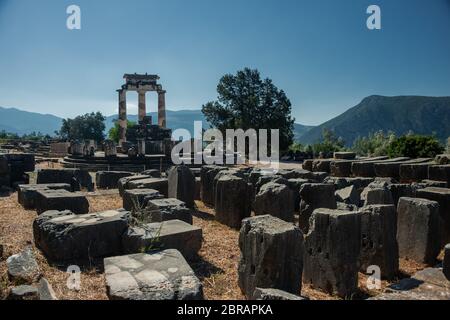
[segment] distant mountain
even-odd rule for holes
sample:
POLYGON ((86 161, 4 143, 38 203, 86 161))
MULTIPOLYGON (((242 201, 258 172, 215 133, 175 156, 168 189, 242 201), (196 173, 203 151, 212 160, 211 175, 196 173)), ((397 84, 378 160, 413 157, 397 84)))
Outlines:
POLYGON ((381 130, 388 131, 392 131, 399 135, 407 133, 411 131, 417 134, 435 134, 442 142, 450 136, 450 97, 399 96, 394 97, 376 96, 370 96, 360 101, 362 102, 340 115, 306 132, 298 137, 298 141, 304 144, 311 144, 321 140, 323 128, 331 129, 337 136, 342 137, 347 145, 352 145, 355 139, 359 136, 366 136, 371 133, 381 130))
POLYGON ((300 137, 313 128, 314 128, 314 126, 310 126, 298 124, 299 123, 294 123, 294 141, 298 141, 300 138, 300 137))
POLYGON ((62 119, 57 116, 24 111, 14 108, 6 108, 0 107, 0 131, 4 130, 10 133, 16 133, 20 135, 27 134, 34 132, 40 132, 43 134, 53 135, 55 130, 60 130, 62 119))

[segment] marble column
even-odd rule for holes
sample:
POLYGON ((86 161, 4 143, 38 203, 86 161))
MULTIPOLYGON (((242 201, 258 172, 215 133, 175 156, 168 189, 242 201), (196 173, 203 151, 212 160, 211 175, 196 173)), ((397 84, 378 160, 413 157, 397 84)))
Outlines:
POLYGON ((165 90, 161 90, 159 91, 158 92, 158 125, 163 128, 166 128, 166 116, 165 95, 166 91, 165 90))
POLYGON ((119 94, 119 120, 118 118, 119 126, 119 144, 126 141, 127 118, 126 101, 126 90, 122 89, 123 90, 118 90, 119 94))
POLYGON ((141 122, 146 115, 146 91, 138 91, 138 118, 141 122))

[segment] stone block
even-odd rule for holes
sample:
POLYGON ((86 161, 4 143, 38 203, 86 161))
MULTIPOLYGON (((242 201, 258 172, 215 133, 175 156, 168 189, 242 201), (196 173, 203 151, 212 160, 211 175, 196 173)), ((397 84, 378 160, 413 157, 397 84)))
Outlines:
POLYGON ((303 277, 303 283, 307 283, 330 294, 335 294, 341 297, 349 297, 358 289, 358 280, 360 245, 360 232, 361 228, 360 215, 358 212, 350 212, 327 209, 316 209, 311 217, 311 225, 309 233, 305 236, 305 255, 303 277))
POLYGON ((317 159, 313 161, 313 165, 312 170, 314 172, 325 172, 328 174, 330 173, 331 169, 331 162, 335 161, 332 159, 317 159))
POLYGON ((172 198, 164 199, 149 200, 145 209, 146 222, 159 222, 171 220, 180 220, 190 224, 192 224, 192 211, 185 204, 185 203, 177 199, 172 198))
POLYGON ((359 193, 354 185, 352 185, 345 188, 341 189, 335 191, 335 195, 336 199, 338 202, 342 202, 348 204, 352 204, 358 206, 360 203, 360 193, 359 193))
POLYGON ((153 189, 158 191, 163 195, 168 198, 168 180, 164 178, 147 178, 149 179, 133 180, 128 182, 126 188, 127 190, 132 189, 153 189))
POLYGON ((433 163, 406 163, 400 165, 399 173, 400 175, 400 181, 405 182, 411 183, 412 182, 417 182, 428 178, 428 174, 429 166, 433 164, 433 163))
POLYGON ((303 244, 303 235, 300 229, 289 223, 269 215, 246 218, 242 223, 239 238, 239 245, 241 252, 241 256, 238 269, 238 277, 239 286, 244 294, 251 299, 254 292, 257 287, 280 289, 293 294, 300 294, 303 264, 304 247, 303 244))
POLYGON ((313 161, 315 160, 311 159, 306 159, 308 160, 304 160, 302 164, 302 168, 305 170, 309 171, 313 171, 313 161))
POLYGON ((215 190, 215 206, 216 220, 232 228, 240 228, 242 220, 250 216, 251 212, 252 187, 243 179, 234 175, 227 174, 219 177, 215 190))
POLYGON ((159 222, 146 224, 140 227, 130 227, 128 231, 124 235, 122 240, 124 251, 127 254, 153 251, 157 250, 174 249, 178 250, 185 258, 189 260, 195 257, 200 249, 202 244, 202 229, 180 220, 168 220, 170 221, 159 222))
POLYGON ((78 191, 82 189, 80 188, 85 188, 90 191, 93 190, 93 185, 92 178, 88 171, 79 169, 39 169, 37 176, 37 184, 63 183, 70 184, 72 187, 72 191, 78 191))
POLYGON ((450 187, 450 164, 446 165, 430 166, 428 168, 428 179, 438 181, 444 181, 447 183, 447 187, 450 187))
POLYGON ((178 199, 184 202, 188 207, 192 208, 194 207, 195 189, 195 177, 191 170, 185 165, 178 166, 174 166, 169 170, 168 175, 168 197, 178 199))
POLYGON ((402 197, 399 201, 397 212, 398 212, 397 238, 399 249, 399 257, 423 263, 434 264, 436 259, 439 254, 441 246, 440 231, 439 206, 437 202, 424 199, 402 197))
POLYGON ((409 158, 405 157, 397 157, 399 158, 387 159, 385 160, 376 158, 372 159, 363 160, 352 163, 352 172, 353 176, 362 177, 375 177, 376 175, 375 168, 375 164, 380 163, 386 163, 404 161, 409 160, 409 158))
POLYGON ((200 177, 196 177, 195 180, 195 185, 194 200, 201 200, 201 179, 200 177))
POLYGON ((330 172, 331 176, 338 177, 350 177, 352 173, 351 170, 353 161, 351 160, 340 160, 338 161, 332 161, 330 164, 330 172))
POLYGON ((228 169, 224 167, 212 165, 208 165, 206 166, 202 166, 200 174, 201 180, 201 199, 205 204, 213 206, 215 199, 214 180, 218 172, 228 169))
POLYGON ((143 253, 107 258, 104 261, 106 282, 107 286, 107 293, 110 299, 115 300, 199 300, 203 299, 203 292, 202 285, 188 264, 179 251, 172 249, 166 250, 149 254, 143 253))
POLYGON ((95 264, 99 263, 101 258, 117 255, 122 253, 122 236, 126 231, 128 227, 128 212, 120 210, 111 210, 107 211, 82 215, 76 215, 69 211, 48 211, 36 218, 33 224, 33 230, 35 243, 50 261, 59 265, 64 265, 75 264, 81 266, 95 264))
POLYGON ((128 177, 133 175, 135 174, 131 172, 121 171, 98 171, 96 174, 96 187, 100 189, 117 189, 118 187, 118 183, 121 178, 128 177))
POLYGON ((144 175, 140 174, 141 175, 135 175, 122 178, 119 179, 118 184, 119 194, 123 197, 124 192, 127 188, 128 190, 128 183, 134 181, 146 179, 150 178, 152 177, 148 175, 144 175))
MULTIPOLYGON (((382 162, 374 164, 375 173, 377 177, 390 177, 399 180, 400 178, 400 169, 401 165, 409 166, 414 164, 415 165, 421 163, 428 162, 432 159, 428 158, 417 159, 404 161, 390 162, 382 162)), ((404 172, 405 175, 414 173, 414 169, 409 169, 406 166, 404 172)), ((420 169, 415 168, 418 170, 420 169)))
POLYGON ((28 210, 37 208, 35 202, 38 196, 37 191, 42 190, 63 190, 70 191, 72 187, 68 184, 58 183, 53 184, 34 184, 18 185, 18 201, 24 208, 28 210))
POLYGON ((442 220, 442 241, 441 245, 445 245, 446 243, 450 243, 450 189, 444 188, 428 187, 430 188, 418 189, 416 192, 416 197, 421 198, 432 200, 438 202, 439 206, 439 214, 442 220))
POLYGON ((153 200, 159 199, 163 199, 165 197, 156 190, 152 189, 130 189, 125 191, 123 195, 123 208, 128 211, 140 211, 144 209, 147 205, 148 201, 153 200))
POLYGON ((314 210, 318 208, 325 208, 336 209, 337 206, 335 198, 335 190, 334 185, 326 184, 317 184, 310 183, 302 185, 300 192, 300 196, 301 200, 300 204, 299 225, 303 232, 307 233, 309 229, 309 220, 314 210))
POLYGON ((19 286, 11 288, 7 298, 9 300, 26 300, 24 301, 33 300, 38 300, 39 298, 39 293, 37 288, 33 286, 29 285, 19 285, 19 286))
POLYGON ((361 241, 360 264, 361 271, 365 273, 369 266, 374 265, 380 267, 382 279, 393 279, 398 272, 399 266, 399 253, 397 241, 397 216, 395 207, 392 205, 373 205, 365 207, 360 211, 361 225, 361 241))
POLYGON ((65 210, 69 210, 76 214, 85 214, 89 212, 89 203, 86 197, 80 192, 70 192, 66 190, 61 189, 57 190, 45 189, 47 190, 37 190, 36 193, 35 205, 37 213, 41 214, 46 211, 51 210, 57 210, 61 211, 65 210))
POLYGON ((334 159, 350 160, 354 160, 356 157, 356 153, 352 152, 334 152, 334 156, 333 154, 334 159))
POLYGON ((294 197, 293 193, 289 187, 285 185, 274 183, 269 183, 262 186, 258 194, 256 195, 254 205, 255 215, 271 215, 278 218, 288 222, 294 222, 294 197))
POLYGON ((288 292, 277 289, 269 288, 256 288, 253 294, 253 300, 264 300, 273 301, 286 300, 284 301, 291 300, 306 300, 306 299, 300 296, 289 293, 288 292))

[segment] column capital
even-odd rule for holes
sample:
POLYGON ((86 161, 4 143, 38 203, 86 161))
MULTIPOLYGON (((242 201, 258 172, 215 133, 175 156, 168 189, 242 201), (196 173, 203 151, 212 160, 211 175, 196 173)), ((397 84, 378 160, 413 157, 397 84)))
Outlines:
POLYGON ((160 94, 166 94, 167 91, 165 90, 158 90, 157 93, 160 94))

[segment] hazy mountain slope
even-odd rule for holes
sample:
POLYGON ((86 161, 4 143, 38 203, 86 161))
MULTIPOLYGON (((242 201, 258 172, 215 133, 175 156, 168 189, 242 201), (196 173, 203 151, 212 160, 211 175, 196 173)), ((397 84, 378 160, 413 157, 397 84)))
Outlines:
POLYGON ((0 107, 0 131, 4 130, 11 133, 16 133, 21 135, 33 132, 40 132, 44 134, 48 134, 53 135, 55 130, 60 130, 62 119, 53 115, 30 112, 19 110, 15 108, 6 108, 0 107))
POLYGON ((342 114, 308 131, 299 137, 299 141, 305 144, 317 142, 321 139, 322 132, 324 128, 331 129, 339 136, 343 138, 347 145, 351 145, 358 136, 365 136, 372 132, 380 130, 388 131, 390 130, 400 135, 412 131, 418 134, 430 134, 435 133, 439 139, 443 140, 450 136, 450 97, 397 96, 397 97, 371 96, 364 99, 356 106, 348 110, 342 114))

